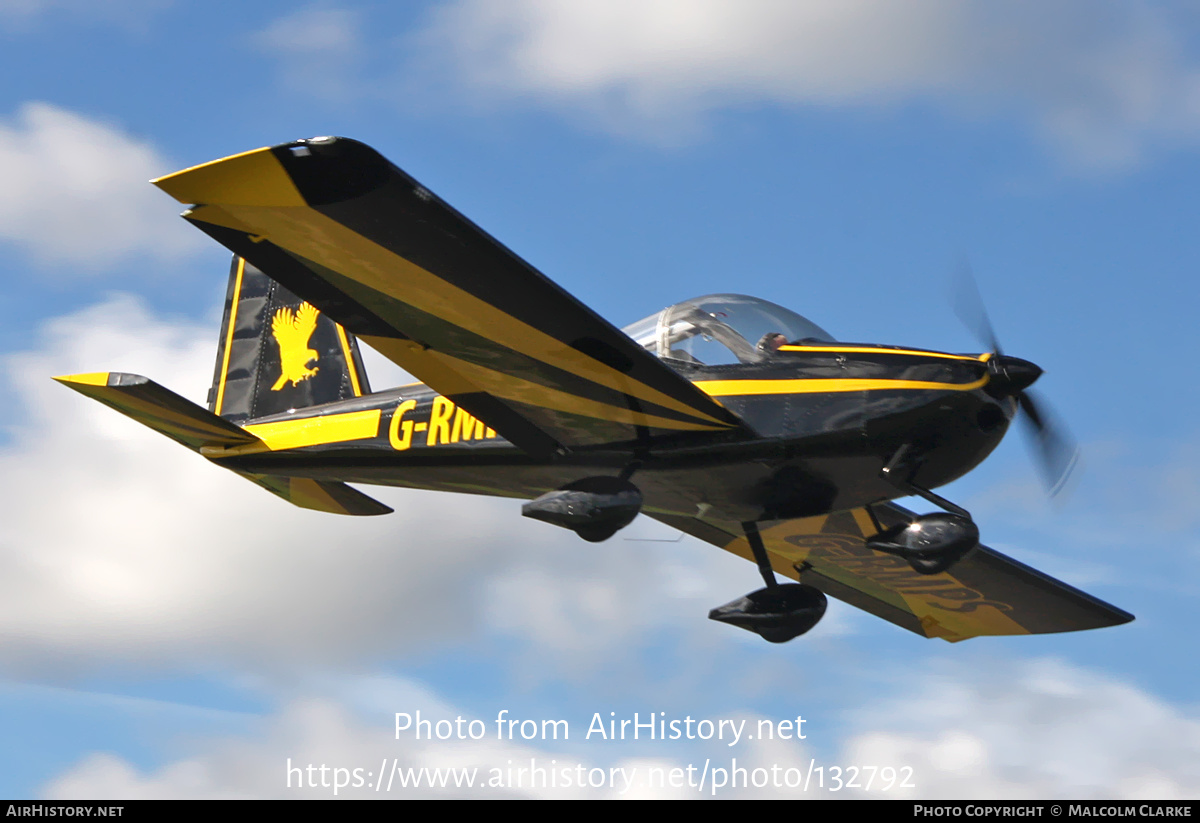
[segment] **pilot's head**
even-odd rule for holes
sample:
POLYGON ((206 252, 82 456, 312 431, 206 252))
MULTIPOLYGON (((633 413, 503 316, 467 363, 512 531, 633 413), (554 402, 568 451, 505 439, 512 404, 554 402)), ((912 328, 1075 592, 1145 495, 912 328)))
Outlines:
POLYGON ((756 347, 759 352, 768 355, 775 354, 781 346, 788 342, 785 335, 779 332, 768 332, 759 341, 756 347))

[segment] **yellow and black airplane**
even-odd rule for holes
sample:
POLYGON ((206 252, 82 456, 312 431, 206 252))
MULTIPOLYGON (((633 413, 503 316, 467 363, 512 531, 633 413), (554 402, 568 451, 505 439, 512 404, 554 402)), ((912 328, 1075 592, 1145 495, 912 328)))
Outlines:
POLYGON ((767 587, 713 610, 709 616, 782 643, 817 624, 831 595, 919 634, 954 641, 977 636, 1071 631, 1124 624, 1133 616, 982 545, 969 513, 930 491, 970 471, 994 449, 1021 408, 1035 426, 1054 477, 1065 475, 1067 450, 1026 390, 1041 372, 1031 363, 999 352, 962 355, 876 345, 838 343, 809 320, 771 303, 740 295, 710 295, 675 305, 619 331, 373 150, 351 139, 322 137, 247 152, 163 177, 154 183, 188 207, 182 216, 235 253, 208 410, 143 377, 124 373, 80 374, 56 379, 132 417, 298 506, 348 515, 386 514, 392 510, 346 484, 377 484, 527 499, 522 514, 570 529, 588 541, 605 540, 642 513, 757 563, 767 587), (372 393, 359 354, 360 338, 424 383, 372 393), (946 511, 918 516, 889 501, 918 494, 946 511))

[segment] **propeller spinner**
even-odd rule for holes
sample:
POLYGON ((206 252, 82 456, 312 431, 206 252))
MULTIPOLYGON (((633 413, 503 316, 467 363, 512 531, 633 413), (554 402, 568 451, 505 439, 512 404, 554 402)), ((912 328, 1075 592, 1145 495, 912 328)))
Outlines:
POLYGON ((1023 413, 1022 417, 1032 437, 1036 459, 1051 497, 1063 489, 1078 460, 1079 449, 1066 429, 1049 410, 1045 401, 1035 399, 1029 388, 1043 373, 1041 368, 1027 360, 1005 355, 992 326, 970 266, 964 262, 958 269, 955 281, 954 310, 964 324, 993 355, 988 364, 991 376, 990 385, 999 396, 1015 397, 1023 413))

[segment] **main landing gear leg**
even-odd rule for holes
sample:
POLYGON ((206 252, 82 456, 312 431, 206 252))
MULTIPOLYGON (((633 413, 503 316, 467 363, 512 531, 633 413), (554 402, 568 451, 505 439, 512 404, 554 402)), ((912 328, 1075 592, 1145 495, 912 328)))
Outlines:
POLYGON ((930 575, 945 572, 979 544, 979 531, 968 511, 929 490, 916 485, 911 480, 914 469, 905 470, 904 459, 908 445, 901 447, 881 472, 881 476, 900 490, 923 498, 948 511, 917 516, 912 522, 884 529, 871 506, 866 506, 878 533, 865 541, 868 548, 904 558, 914 570, 922 574, 930 575))
POLYGON ((778 584, 756 522, 750 521, 741 524, 747 538, 760 573, 768 589, 778 588, 778 584))
POLYGON ((750 521, 742 524, 748 542, 766 587, 710 611, 710 619, 730 624, 756 633, 770 642, 783 643, 805 633, 818 623, 827 608, 827 601, 823 592, 812 586, 791 583, 780 585, 777 581, 756 522, 750 521))

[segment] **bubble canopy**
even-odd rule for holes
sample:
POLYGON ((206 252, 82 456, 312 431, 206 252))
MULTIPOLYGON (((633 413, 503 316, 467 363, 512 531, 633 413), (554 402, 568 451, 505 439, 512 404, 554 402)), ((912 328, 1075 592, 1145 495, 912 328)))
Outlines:
POLYGON ((821 328, 798 314, 773 303, 749 296, 732 294, 715 294, 681 302, 627 326, 622 330, 639 344, 661 358, 707 365, 722 365, 759 362, 770 356, 781 340, 793 343, 803 341, 834 342, 834 338, 821 328))

